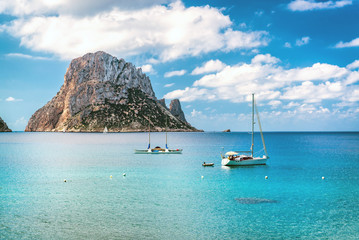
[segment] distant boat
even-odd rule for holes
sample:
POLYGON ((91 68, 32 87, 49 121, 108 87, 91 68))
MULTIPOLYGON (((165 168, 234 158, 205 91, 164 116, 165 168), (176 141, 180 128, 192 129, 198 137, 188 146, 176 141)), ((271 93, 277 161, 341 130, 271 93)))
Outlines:
POLYGON ((66 132, 66 128, 63 128, 62 132, 65 133, 66 132))
POLYGON ((260 120, 257 108, 255 104, 254 95, 253 93, 252 96, 252 133, 251 131, 252 137, 252 142, 251 146, 250 151, 231 151, 227 152, 224 156, 222 154, 222 165, 225 166, 238 166, 259 165, 265 165, 268 158, 269 158, 267 152, 261 127, 260 120), (260 132, 263 145, 263 150, 264 148, 265 155, 261 157, 253 157, 254 147, 254 108, 256 111, 256 113, 260 132))
POLYGON ((182 153, 182 149, 168 149, 167 142, 167 120, 166 123, 166 143, 165 148, 162 148, 158 146, 154 148, 151 148, 150 145, 150 125, 149 128, 149 139, 148 148, 143 150, 139 150, 137 149, 135 150, 135 154, 180 154, 182 153))
POLYGON ((108 133, 108 130, 106 125, 103 131, 103 133, 108 133))
POLYGON ((214 166, 214 163, 207 163, 205 162, 201 165, 205 167, 208 166, 214 166))

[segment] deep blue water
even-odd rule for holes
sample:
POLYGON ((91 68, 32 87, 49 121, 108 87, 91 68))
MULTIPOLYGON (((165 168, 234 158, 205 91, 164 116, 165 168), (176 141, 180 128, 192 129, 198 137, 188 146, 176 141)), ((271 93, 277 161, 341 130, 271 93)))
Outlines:
MULTIPOLYGON (((270 159, 267 166, 227 168, 220 165, 220 151, 249 149, 251 136, 247 133, 169 133, 169 146, 173 148, 183 148, 183 155, 137 155, 133 153, 135 148, 147 148, 147 133, 15 133, 0 133, 0 239, 297 239, 359 239, 359 133, 264 133, 270 159), (216 163, 214 167, 201 167, 203 161, 216 163)), ((164 133, 152 133, 151 138, 152 146, 164 145, 164 133)), ((258 137, 255 151, 262 148, 258 137)))

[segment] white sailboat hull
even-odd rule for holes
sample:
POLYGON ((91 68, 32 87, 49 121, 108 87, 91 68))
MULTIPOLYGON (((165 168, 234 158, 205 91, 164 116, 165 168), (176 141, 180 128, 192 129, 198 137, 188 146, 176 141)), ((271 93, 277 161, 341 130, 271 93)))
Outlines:
POLYGON ((266 165, 266 160, 267 162, 268 157, 264 156, 265 157, 255 157, 251 159, 248 159, 244 160, 240 158, 232 160, 231 160, 228 158, 222 158, 222 165, 225 166, 243 166, 260 165, 266 165))
POLYGON ((144 150, 140 150, 136 149, 135 152, 135 154, 180 154, 182 153, 182 149, 168 149, 168 151, 162 150, 156 150, 152 151, 144 150))

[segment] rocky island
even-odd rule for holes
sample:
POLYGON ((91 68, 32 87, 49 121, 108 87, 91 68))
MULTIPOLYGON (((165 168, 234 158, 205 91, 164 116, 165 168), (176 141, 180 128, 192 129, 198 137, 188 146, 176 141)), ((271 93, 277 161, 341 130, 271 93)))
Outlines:
POLYGON ((149 77, 144 74, 141 69, 128 62, 123 59, 118 59, 104 52, 100 51, 95 53, 90 53, 71 61, 64 78, 64 83, 59 92, 44 106, 35 112, 30 119, 26 127, 25 131, 57 131, 80 132, 102 132, 105 127, 111 132, 130 132, 147 131, 150 126, 152 131, 164 131, 167 125, 169 131, 199 131, 188 123, 185 118, 178 99, 172 100, 169 109, 165 104, 165 99, 157 100, 150 81, 149 77))
POLYGON ((8 128, 7 124, 3 121, 1 117, 0 118, 0 132, 11 132, 12 130, 8 128))

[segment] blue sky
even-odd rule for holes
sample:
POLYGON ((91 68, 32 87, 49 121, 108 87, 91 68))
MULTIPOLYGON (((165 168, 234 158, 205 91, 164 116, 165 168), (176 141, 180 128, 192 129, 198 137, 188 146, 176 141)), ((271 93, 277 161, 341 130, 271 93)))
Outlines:
POLYGON ((23 131, 31 115, 50 100, 60 89, 67 68, 71 60, 87 53, 102 50, 133 63, 149 75, 155 92, 158 99, 165 97, 168 105, 171 98, 179 98, 188 121, 195 127, 209 131, 219 131, 230 128, 235 131, 247 131, 250 127, 250 93, 255 92, 264 131, 359 131, 359 0, 323 1, 306 0, 248 1, 182 1, 160 0, 151 1, 141 0, 126 1, 106 0, 79 0, 75 2, 68 0, 30 0, 26 1, 1 0, 0 7, 0 115, 13 130, 23 131))

